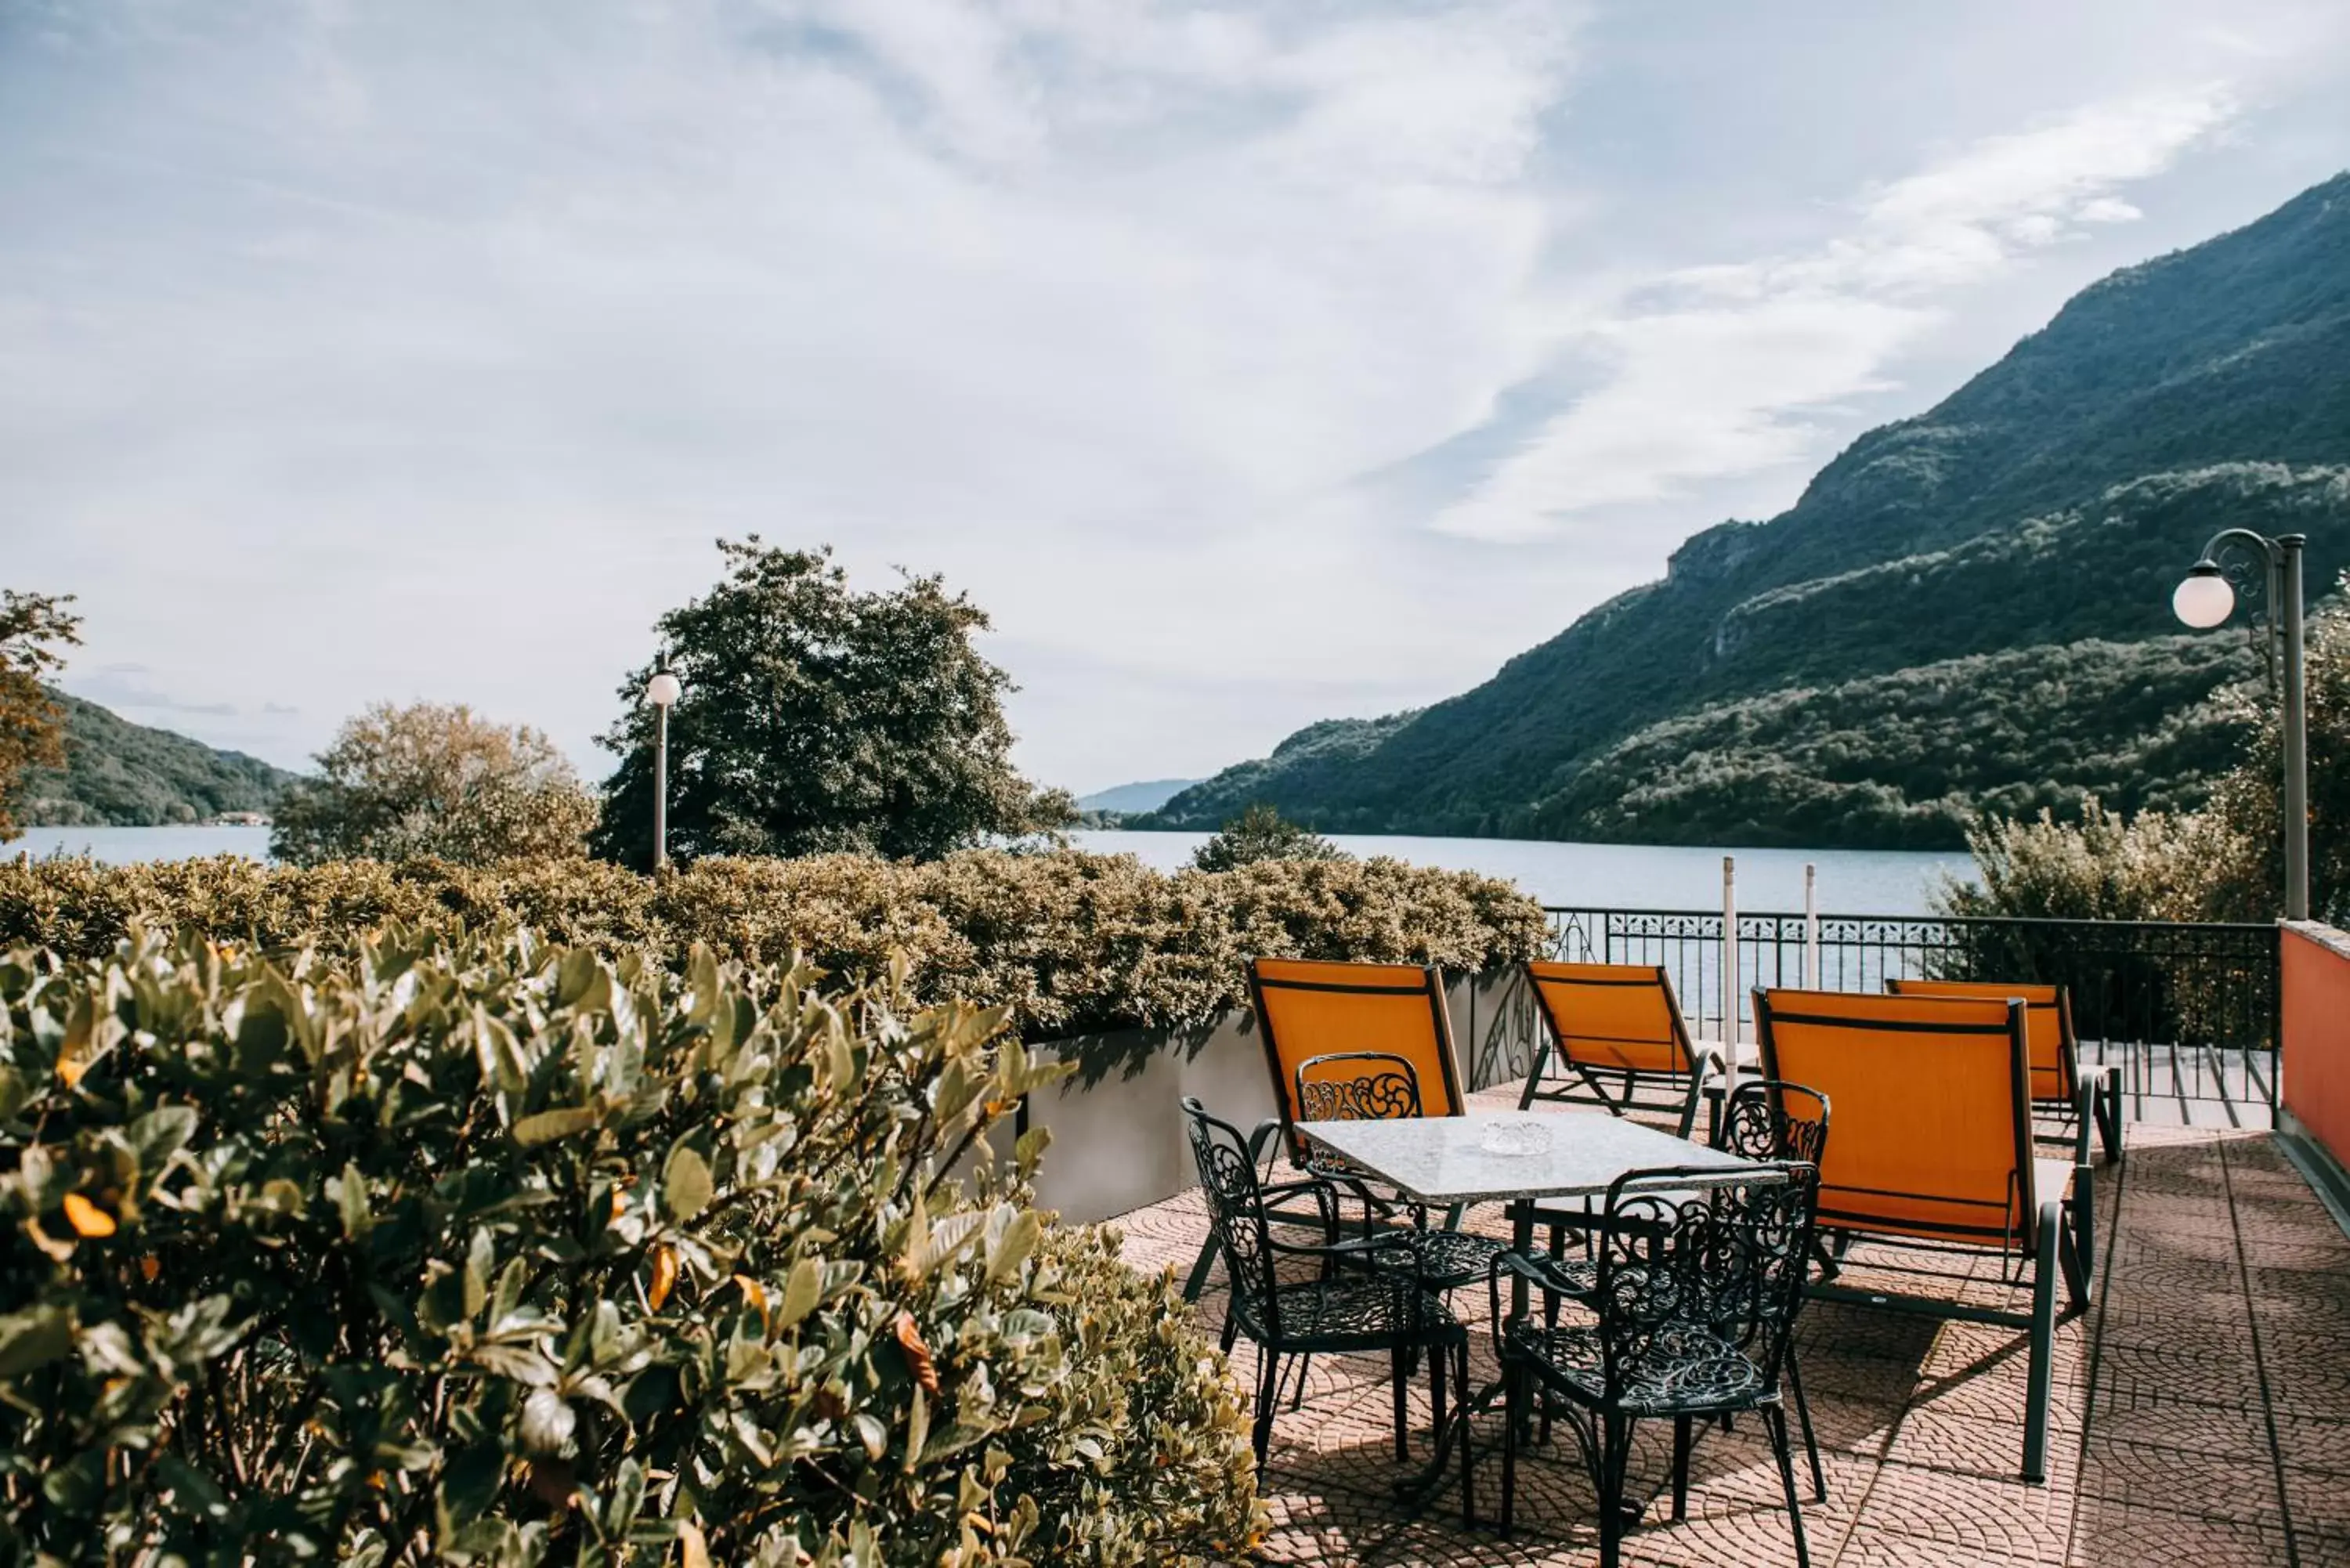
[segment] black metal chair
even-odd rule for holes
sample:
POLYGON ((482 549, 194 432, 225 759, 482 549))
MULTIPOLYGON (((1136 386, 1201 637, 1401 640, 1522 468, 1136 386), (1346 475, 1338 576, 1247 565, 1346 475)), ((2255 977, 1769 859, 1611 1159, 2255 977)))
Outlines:
MULTIPOLYGON (((1758 1160, 1803 1163, 1817 1168, 1825 1157, 1829 1134, 1830 1105, 1826 1096, 1804 1085, 1770 1079, 1749 1079, 1729 1095, 1713 1135, 1714 1147, 1758 1160)), ((1829 1492, 1801 1378, 1799 1358, 1791 1342, 1786 1354, 1785 1370, 1814 1488, 1815 1501, 1825 1501, 1829 1492)))
MULTIPOLYGON (((1760 1161, 1801 1163, 1817 1167, 1827 1147, 1830 1106, 1825 1096, 1804 1085, 1766 1079, 1748 1079, 1729 1094, 1711 1133, 1713 1147, 1760 1161)), ((1817 1501, 1827 1501, 1827 1486, 1793 1345, 1786 1357, 1786 1373, 1817 1501)), ((1560 1298, 1588 1305, 1596 1289, 1596 1261, 1563 1259, 1555 1237, 1550 1257, 1560 1298)), ((1557 1321, 1554 1305, 1547 1321, 1557 1321)))
POLYGON ((1760 1414, 1777 1459, 1799 1563, 1809 1564, 1780 1388, 1794 1322, 1801 1308, 1818 1194, 1816 1167, 1785 1163, 1729 1186, 1703 1187, 1721 1179, 1720 1169, 1669 1168, 1627 1173, 1611 1185, 1596 1228, 1596 1287, 1587 1293, 1560 1275, 1549 1258, 1511 1251, 1497 1258, 1489 1278, 1496 1346, 1509 1397, 1503 1429, 1501 1524, 1505 1535, 1513 1524, 1516 1459, 1530 1397, 1572 1427, 1597 1493, 1602 1568, 1617 1568, 1628 1518, 1623 1501, 1633 1426, 1638 1420, 1670 1417, 1675 1423, 1672 1518, 1686 1518, 1688 1459, 1700 1423, 1744 1410, 1760 1414), (1500 1288, 1506 1274, 1549 1297, 1567 1297, 1589 1307, 1593 1322, 1559 1327, 1530 1310, 1504 1313, 1500 1288))
MULTIPOLYGON (((1306 1171, 1353 1195, 1362 1206, 1362 1235, 1377 1235, 1379 1220, 1406 1221, 1388 1231, 1407 1239, 1422 1274, 1441 1292, 1483 1278, 1503 1241, 1459 1231, 1459 1211, 1447 1214, 1443 1225, 1430 1229, 1427 1210, 1350 1164, 1316 1149, 1305 1158, 1306 1171)), ((1416 1119, 1424 1114, 1417 1072, 1408 1059, 1387 1052, 1351 1052, 1319 1054, 1301 1063, 1295 1073, 1296 1097, 1302 1121, 1416 1119)))
MULTIPOLYGON (((1282 1358, 1316 1354, 1388 1353, 1391 1359, 1398 1459, 1409 1458, 1406 1381, 1409 1360, 1427 1350, 1437 1428, 1442 1430, 1448 1374, 1466 1397, 1468 1334, 1419 1269, 1408 1237, 1395 1232, 1309 1246, 1274 1241, 1251 1142, 1235 1127, 1208 1113, 1194 1096, 1181 1101, 1217 1245, 1222 1252, 1231 1286, 1223 1343, 1226 1351, 1243 1334, 1260 1348, 1253 1443, 1260 1471, 1265 1462, 1280 1389, 1282 1358), (1285 1258, 1319 1263, 1317 1277, 1284 1280, 1279 1264, 1285 1258)), ((1462 1444, 1463 1508, 1469 1509, 1470 1462, 1466 1440, 1462 1444)), ((1325 1193, 1335 1233, 1335 1198, 1325 1193)))

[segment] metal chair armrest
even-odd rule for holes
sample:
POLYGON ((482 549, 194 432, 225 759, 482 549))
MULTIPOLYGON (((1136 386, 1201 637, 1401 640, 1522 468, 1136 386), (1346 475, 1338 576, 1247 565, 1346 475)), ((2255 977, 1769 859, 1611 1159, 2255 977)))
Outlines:
POLYGON ((2096 1123, 2097 1100, 2107 1069, 2098 1066, 2076 1066, 2074 1072, 2074 1098, 2076 1127, 2074 1158, 2075 1166, 2085 1168, 2090 1165, 2092 1140, 2096 1123))
POLYGON ((1392 1254, 1409 1262, 1412 1278, 1424 1289, 1430 1288, 1411 1233, 1389 1231, 1315 1245, 1303 1245, 1270 1241, 1274 1251, 1293 1256, 1316 1257, 1339 1262, 1376 1262, 1381 1254, 1392 1254))
POLYGON ((1729 1075, 1721 1055, 1711 1045, 1692 1044, 1690 1049, 1691 1069, 1690 1088, 1679 1119, 1677 1135, 1686 1141, 1693 1130, 1699 1105, 1703 1097, 1705 1085, 1710 1075, 1721 1075, 1726 1081, 1729 1075))

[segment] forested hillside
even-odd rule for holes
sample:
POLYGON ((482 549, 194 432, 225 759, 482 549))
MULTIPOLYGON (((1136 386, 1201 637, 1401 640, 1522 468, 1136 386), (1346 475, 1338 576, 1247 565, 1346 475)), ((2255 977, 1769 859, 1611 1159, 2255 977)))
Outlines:
POLYGON ((227 812, 267 812, 293 775, 245 753, 218 750, 171 732, 130 723, 101 706, 56 691, 49 694, 67 711, 67 763, 63 769, 29 769, 24 783, 19 820, 28 825, 142 826, 205 821, 227 812))
POLYGON ((1476 834, 1627 840, 1954 846, 1968 811, 2069 804, 2092 790, 2116 804, 2192 804, 2232 742, 2203 706, 2212 690, 2256 670, 2243 627, 2184 639, 2168 609, 2169 591, 2209 535, 2230 524, 2309 535, 2313 597, 2350 562, 2350 174, 2314 189, 2248 228, 2109 276, 2077 296, 2043 328, 1926 414, 1869 431, 1820 472, 1794 508, 1767 523, 1728 522, 1691 537, 1673 555, 1665 579, 1617 597, 1464 695, 1393 720, 1325 722, 1168 802, 1152 826, 1209 827, 1259 800, 1322 830, 1476 834))

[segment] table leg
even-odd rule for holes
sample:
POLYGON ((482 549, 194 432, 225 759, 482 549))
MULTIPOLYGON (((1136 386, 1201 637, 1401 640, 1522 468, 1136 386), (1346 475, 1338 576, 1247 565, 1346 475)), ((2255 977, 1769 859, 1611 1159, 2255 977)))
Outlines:
MULTIPOLYGON (((1446 1480, 1451 1445, 1457 1440, 1466 1445, 1471 1417, 1490 1411, 1506 1390, 1507 1378, 1497 1380, 1470 1394, 1467 1377, 1467 1356, 1463 1355, 1459 1402, 1437 1433, 1434 1456, 1424 1469, 1397 1484, 1396 1492, 1417 1506, 1424 1503, 1446 1480)), ((1528 1201, 1509 1204, 1513 1249, 1523 1252, 1531 1248, 1535 1219, 1534 1205, 1528 1201)), ((1523 1275, 1513 1275, 1511 1314, 1523 1317, 1529 1310, 1531 1286, 1523 1275)), ((1520 1414, 1504 1410, 1504 1419, 1517 1420, 1520 1414)))

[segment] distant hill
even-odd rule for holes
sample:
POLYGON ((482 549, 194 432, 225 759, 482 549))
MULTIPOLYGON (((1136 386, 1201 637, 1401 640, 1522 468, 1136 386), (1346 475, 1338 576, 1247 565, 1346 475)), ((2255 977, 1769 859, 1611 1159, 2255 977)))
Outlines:
POLYGON ((267 812, 295 775, 242 753, 214 749, 175 732, 130 723, 101 706, 54 690, 49 693, 67 711, 67 763, 63 769, 30 769, 22 785, 18 820, 29 826, 149 826, 206 821, 227 812, 267 812))
POLYGON ((1201 782, 1195 779, 1167 779, 1124 784, 1079 797, 1076 804, 1081 810, 1089 812, 1129 814, 1154 811, 1174 795, 1201 782))
POLYGON ((1970 812, 2070 805, 2089 790, 2119 806, 2193 805, 2231 752, 2203 704, 2214 689, 2256 671, 2241 617, 2230 632, 2183 638, 2168 609, 2169 591, 2208 536, 2227 524, 2307 533, 2313 598, 2350 562, 2350 174, 2343 174, 2238 232, 2113 275, 2078 294, 2052 321, 1928 413, 1867 431, 1816 475, 1794 508, 1765 523, 1727 522, 1692 536, 1672 556, 1665 579, 1620 594, 1465 694, 1395 720, 1327 722, 1170 800, 1146 826, 1211 828, 1255 800, 1322 830, 1862 846, 1955 846, 1970 812))

